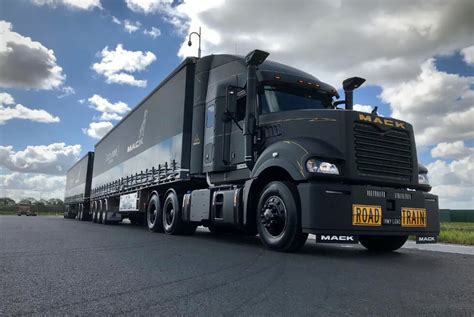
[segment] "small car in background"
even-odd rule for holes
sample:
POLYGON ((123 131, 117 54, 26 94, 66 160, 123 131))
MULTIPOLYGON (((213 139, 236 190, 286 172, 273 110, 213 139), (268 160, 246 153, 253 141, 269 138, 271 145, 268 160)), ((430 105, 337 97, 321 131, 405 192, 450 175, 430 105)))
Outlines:
POLYGON ((35 216, 37 215, 35 211, 33 210, 33 206, 31 205, 25 204, 21 204, 19 205, 18 206, 17 215, 19 216, 23 215, 30 216, 35 216))

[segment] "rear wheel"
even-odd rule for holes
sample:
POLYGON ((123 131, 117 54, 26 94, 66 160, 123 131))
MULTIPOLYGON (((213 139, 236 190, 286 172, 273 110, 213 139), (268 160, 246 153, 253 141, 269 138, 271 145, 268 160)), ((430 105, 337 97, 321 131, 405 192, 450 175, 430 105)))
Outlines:
POLYGON ((379 252, 389 252, 394 251, 400 248, 404 245, 408 238, 408 236, 360 236, 359 241, 362 245, 370 251, 379 252))
POLYGON ((292 252, 297 250, 303 246, 309 234, 301 232, 301 225, 300 214, 298 208, 298 198, 295 186, 289 182, 274 181, 268 184, 261 193, 258 205, 256 221, 260 239, 267 248, 282 252, 292 252))
POLYGON ((160 202, 159 197, 157 194, 153 194, 149 201, 147 208, 146 217, 147 226, 149 231, 154 232, 163 232, 163 223, 161 203, 160 202))
POLYGON ((166 234, 175 235, 183 234, 184 235, 192 234, 196 231, 197 225, 183 222, 182 217, 180 199, 174 191, 170 191, 167 195, 163 207, 163 227, 166 234))
POLYGON ((107 218, 107 205, 104 203, 102 206, 101 219, 101 223, 105 225, 109 224, 109 222, 107 218))

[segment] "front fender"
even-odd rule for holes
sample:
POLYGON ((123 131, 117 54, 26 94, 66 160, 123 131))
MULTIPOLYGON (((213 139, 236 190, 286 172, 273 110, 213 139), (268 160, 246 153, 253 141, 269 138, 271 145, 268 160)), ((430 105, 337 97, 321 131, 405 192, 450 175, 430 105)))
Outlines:
POLYGON ((256 178, 265 170, 270 167, 280 167, 287 171, 295 181, 301 181, 307 179, 309 174, 306 170, 305 166, 307 159, 313 157, 324 158, 328 158, 332 160, 343 161, 343 154, 333 146, 318 139, 306 138, 294 138, 296 139, 279 141, 272 144, 265 149, 258 158, 251 174, 251 178, 256 178))

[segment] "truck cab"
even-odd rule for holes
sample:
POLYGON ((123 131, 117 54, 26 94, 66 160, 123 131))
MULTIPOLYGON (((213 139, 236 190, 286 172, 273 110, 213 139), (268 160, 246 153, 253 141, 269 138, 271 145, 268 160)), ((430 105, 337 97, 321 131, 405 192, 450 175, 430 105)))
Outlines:
POLYGON ((344 81, 345 100, 341 102, 335 88, 304 72, 288 66, 265 60, 267 53, 256 50, 244 58, 230 55, 211 55, 197 61, 193 121, 193 136, 191 174, 205 173, 209 187, 213 188, 211 212, 211 226, 236 225, 237 221, 247 229, 257 231, 268 247, 283 250, 296 249, 310 232, 320 237, 328 235, 358 241, 372 249, 395 249, 403 245, 409 234, 424 236, 435 236, 439 233, 438 204, 437 197, 428 193, 431 188, 425 180, 427 171, 418 165, 413 129, 408 122, 352 110, 353 91, 363 83, 363 79, 355 77, 344 81), (285 231, 290 225, 299 229, 292 233, 293 244, 286 241, 285 231), (290 217, 290 205, 294 205, 295 215, 290 217), (242 197, 242 207, 236 200, 235 196, 242 197), (233 206, 225 200, 233 200, 233 206))

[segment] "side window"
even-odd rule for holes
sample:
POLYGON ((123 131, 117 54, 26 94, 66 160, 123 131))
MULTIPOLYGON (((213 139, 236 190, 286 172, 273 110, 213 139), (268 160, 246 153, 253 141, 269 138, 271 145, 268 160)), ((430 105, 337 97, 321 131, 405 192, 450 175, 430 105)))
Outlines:
POLYGON ((245 116, 246 104, 246 95, 243 96, 237 99, 236 106, 236 111, 235 115, 236 121, 240 121, 244 120, 245 116))
POLYGON ((208 105, 207 111, 206 124, 206 128, 210 128, 214 127, 215 119, 215 105, 210 105, 209 107, 208 105))

